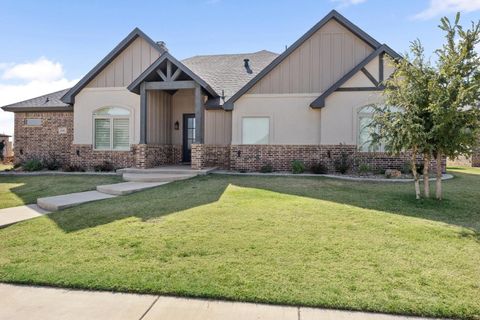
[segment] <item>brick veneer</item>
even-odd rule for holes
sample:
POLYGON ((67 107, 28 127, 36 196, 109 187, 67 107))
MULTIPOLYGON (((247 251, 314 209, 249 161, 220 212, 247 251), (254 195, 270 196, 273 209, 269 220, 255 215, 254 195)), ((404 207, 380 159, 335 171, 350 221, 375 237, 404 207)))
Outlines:
POLYGON ((193 169, 200 169, 208 167, 216 167, 224 169, 230 169, 230 145, 218 145, 196 144, 192 144, 192 154, 191 165, 193 169))
POLYGON ((69 161, 70 151, 73 138, 73 112, 16 112, 14 118, 15 133, 14 138, 15 158, 15 162, 19 163, 32 158, 44 159, 54 157, 58 160, 65 163, 69 161), (41 126, 26 126, 26 118, 41 119, 42 123, 41 126), (59 128, 66 128, 66 133, 59 133, 59 128))
POLYGON ((472 167, 480 167, 480 148, 478 148, 473 154, 471 159, 471 163, 472 167))
MULTIPOLYGON (((362 163, 368 164, 372 170, 385 169, 400 169, 404 166, 405 162, 410 161, 410 154, 405 154, 397 156, 392 156, 382 152, 358 152, 355 145, 234 145, 228 146, 218 145, 192 145, 192 168, 199 169, 211 166, 219 166, 227 169, 252 172, 253 171, 259 171, 262 166, 266 164, 271 164, 274 171, 290 171, 292 160, 300 160, 304 162, 307 168, 320 161, 324 163, 330 172, 334 172, 334 161, 340 157, 342 153, 347 153, 354 162, 354 167, 362 163)), ((433 159, 431 165, 436 165, 433 159)), ((445 161, 442 166, 445 168, 445 161)))
POLYGON ((97 165, 101 165, 105 162, 110 162, 117 168, 133 167, 135 164, 138 147, 134 144, 129 150, 123 151, 97 150, 93 150, 93 145, 78 144, 74 144, 71 146, 70 163, 86 169, 90 169, 97 165))
POLYGON ((182 145, 171 145, 149 144, 143 144, 141 145, 137 145, 137 149, 136 160, 135 166, 139 168, 150 168, 162 165, 177 164, 181 162, 182 158, 182 145))

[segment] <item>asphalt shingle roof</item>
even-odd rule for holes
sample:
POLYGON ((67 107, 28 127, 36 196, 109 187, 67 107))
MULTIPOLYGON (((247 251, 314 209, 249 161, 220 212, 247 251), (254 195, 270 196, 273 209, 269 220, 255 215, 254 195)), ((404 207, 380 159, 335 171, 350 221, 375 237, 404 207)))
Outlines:
POLYGON ((182 61, 186 66, 206 82, 220 95, 224 92, 225 99, 229 98, 254 77, 272 61, 278 56, 278 54, 265 50, 254 52, 255 53, 233 54, 211 55, 201 55, 188 58, 182 61), (249 59, 250 73, 248 73, 244 65, 244 59, 249 59))
POLYGON ((71 108, 71 106, 61 101, 60 98, 70 89, 66 89, 51 93, 34 98, 26 100, 12 104, 1 107, 6 111, 19 111, 27 109, 33 111, 37 108, 39 109, 53 109, 57 108, 60 109, 71 108))

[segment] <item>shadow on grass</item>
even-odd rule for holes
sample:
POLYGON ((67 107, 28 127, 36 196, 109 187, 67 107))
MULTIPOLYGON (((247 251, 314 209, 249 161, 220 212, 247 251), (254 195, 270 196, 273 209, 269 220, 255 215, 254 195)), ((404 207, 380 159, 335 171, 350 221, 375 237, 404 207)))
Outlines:
POLYGON ((126 196, 90 203, 48 215, 64 232, 72 232, 94 227, 130 217, 135 217, 147 222, 167 215, 218 201, 230 184, 242 187, 262 189, 280 193, 322 200, 395 214, 426 219, 469 228, 474 234, 466 232, 465 236, 473 236, 480 240, 480 209, 478 204, 480 196, 480 176, 472 174, 456 173, 456 179, 444 182, 445 200, 439 201, 433 199, 423 200, 414 200, 413 185, 409 183, 397 184, 354 182, 312 177, 263 177, 241 176, 213 175, 172 183, 149 190, 126 196))

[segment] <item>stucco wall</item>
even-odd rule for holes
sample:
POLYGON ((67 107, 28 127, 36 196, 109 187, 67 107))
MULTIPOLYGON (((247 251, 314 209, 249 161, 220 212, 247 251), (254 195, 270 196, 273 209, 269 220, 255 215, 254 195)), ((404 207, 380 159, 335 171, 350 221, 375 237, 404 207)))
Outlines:
POLYGON ((93 112, 101 107, 116 106, 123 107, 129 109, 131 113, 130 130, 130 144, 138 144, 140 139, 140 100, 139 96, 130 92, 125 88, 116 88, 110 87, 108 88, 85 88, 75 97, 74 112, 74 144, 93 144, 93 112))
POLYGON ((205 122, 204 131, 205 129, 204 143, 208 145, 226 145, 231 143, 232 135, 232 112, 228 112, 223 110, 205 110, 205 122))
POLYGON ((187 90, 180 90, 175 93, 172 98, 172 121, 173 125, 177 120, 179 123, 179 130, 173 130, 172 135, 172 144, 177 145, 182 145, 183 121, 183 114, 195 113, 194 98, 194 89, 189 89, 187 90))
POLYGON ((285 94, 281 95, 245 95, 238 100, 232 113, 232 144, 242 144, 242 117, 270 117, 270 131, 269 144, 321 144, 321 138, 320 124, 321 114, 321 110, 309 108, 309 104, 320 94, 285 94))

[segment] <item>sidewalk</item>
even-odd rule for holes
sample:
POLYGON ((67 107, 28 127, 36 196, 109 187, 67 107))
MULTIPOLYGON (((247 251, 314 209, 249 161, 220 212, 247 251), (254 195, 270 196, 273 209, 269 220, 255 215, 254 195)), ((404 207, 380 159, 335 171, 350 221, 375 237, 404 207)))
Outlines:
POLYGON ((5 227, 14 223, 30 219, 49 213, 49 211, 44 210, 39 207, 35 204, 29 204, 31 205, 26 205, 1 209, 0 210, 0 228, 5 227))
POLYGON ((379 314, 296 307, 289 307, 258 304, 197 299, 178 298, 152 295, 146 295, 74 290, 14 285, 0 283, 0 319, 7 320, 15 319, 60 320, 106 319, 125 320, 222 320, 323 320, 362 320, 366 319, 381 320, 414 320, 423 318, 408 317, 379 314))

